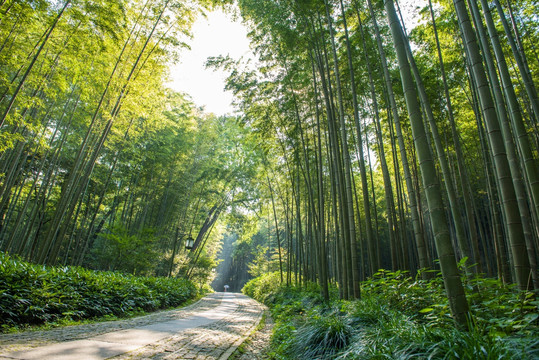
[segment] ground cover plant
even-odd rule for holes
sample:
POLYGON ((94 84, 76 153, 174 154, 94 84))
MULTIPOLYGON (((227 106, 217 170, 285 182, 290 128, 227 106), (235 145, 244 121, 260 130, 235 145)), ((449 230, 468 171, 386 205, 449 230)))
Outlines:
POLYGON ((247 283, 242 291, 267 305, 270 309, 275 321, 270 358, 275 359, 534 359, 539 358, 539 303, 532 293, 519 292, 513 286, 503 286, 499 281, 482 277, 471 277, 464 279, 473 314, 469 331, 458 329, 450 315, 447 300, 444 295, 443 282, 439 273, 430 280, 420 280, 420 276, 412 277, 406 272, 392 272, 381 270, 362 284, 362 299, 352 301, 339 300, 335 288, 329 302, 324 302, 317 285, 311 284, 304 287, 280 285, 278 273, 266 274, 247 283))
POLYGON ((9 331, 15 328, 46 324, 68 320, 96 319, 102 317, 123 317, 138 312, 146 312, 180 306, 197 295, 197 290, 191 282, 180 278, 140 277, 114 272, 95 271, 77 267, 54 267, 35 265, 13 258, 5 254, 0 254, 0 324, 2 331, 9 331))

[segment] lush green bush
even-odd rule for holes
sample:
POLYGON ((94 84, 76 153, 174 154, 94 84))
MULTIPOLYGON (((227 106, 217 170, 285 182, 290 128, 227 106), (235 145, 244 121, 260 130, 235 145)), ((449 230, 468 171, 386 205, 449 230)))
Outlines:
MULTIPOLYGON (((517 290, 514 285, 505 285, 497 279, 469 275, 463 279, 475 326, 484 329, 495 336, 504 336, 518 332, 522 334, 531 330, 535 331, 539 314, 539 302, 535 294, 531 292, 524 293, 517 290)), ((389 306, 403 313, 417 321, 425 322, 431 326, 443 327, 449 329, 454 327, 444 289, 441 274, 437 273, 433 279, 426 281, 410 277, 408 273, 399 271, 391 272, 380 270, 373 277, 362 284, 363 292, 370 297, 375 296, 389 306)))
POLYGON ((243 291, 268 305, 275 320, 271 358, 278 359, 404 359, 412 358, 447 359, 539 359, 538 320, 538 302, 532 293, 523 293, 496 280, 479 277, 470 277, 464 280, 473 317, 469 331, 462 331, 456 328, 450 315, 441 277, 438 273, 429 281, 411 277, 405 272, 391 272, 380 270, 374 277, 362 283, 362 299, 355 301, 336 300, 336 290, 332 289, 333 296, 329 303, 324 303, 316 286, 298 287, 274 286, 279 281, 274 275, 268 274, 250 281, 243 291))
POLYGON ((16 326, 37 325, 64 319, 87 319, 105 316, 121 316, 140 311, 151 311, 178 306, 197 295, 196 287, 188 280, 172 278, 139 277, 112 272, 99 272, 77 267, 50 267, 34 265, 0 254, 0 324, 4 329, 16 326))
POLYGON ((249 281, 243 286, 242 292, 247 295, 258 301, 265 303, 268 296, 275 293, 279 287, 280 281, 280 277, 279 272, 270 272, 249 281))
POLYGON ((398 271, 392 272, 381 269, 370 278, 362 283, 362 291, 370 297, 381 298, 384 304, 392 308, 395 308, 412 317, 418 316, 428 312, 424 309, 429 309, 435 306, 437 310, 437 316, 446 319, 450 319, 449 309, 449 305, 443 289, 443 280, 440 274, 428 281, 420 280, 420 273, 414 278, 406 271, 398 271))

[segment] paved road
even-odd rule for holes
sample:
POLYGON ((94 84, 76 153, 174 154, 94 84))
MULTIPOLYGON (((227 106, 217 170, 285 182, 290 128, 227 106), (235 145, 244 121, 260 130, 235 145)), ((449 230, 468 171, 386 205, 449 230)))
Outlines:
POLYGON ((58 360, 145 359, 227 359, 251 332, 259 322, 264 309, 259 303, 241 294, 227 293, 215 293, 186 308, 154 314, 145 317, 115 322, 76 326, 48 331, 0 335, 0 359, 38 360, 58 360))

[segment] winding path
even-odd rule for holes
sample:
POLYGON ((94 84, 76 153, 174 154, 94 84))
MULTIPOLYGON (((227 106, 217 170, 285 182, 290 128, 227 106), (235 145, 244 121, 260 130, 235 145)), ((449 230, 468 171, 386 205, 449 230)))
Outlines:
POLYGON ((230 293, 212 293, 194 304, 181 309, 161 312, 133 319, 92 324, 73 326, 46 331, 35 331, 0 335, 0 359, 38 360, 72 360, 133 359, 228 359, 236 349, 251 333, 259 323, 264 311, 264 306, 242 294, 230 293))

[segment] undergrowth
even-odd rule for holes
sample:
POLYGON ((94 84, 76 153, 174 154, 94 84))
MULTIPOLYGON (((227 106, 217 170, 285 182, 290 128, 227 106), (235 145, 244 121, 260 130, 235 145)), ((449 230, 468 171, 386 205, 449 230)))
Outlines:
POLYGON ((392 272, 381 270, 362 284, 362 299, 353 301, 337 300, 337 290, 333 288, 331 300, 325 304, 315 284, 301 287, 279 285, 278 273, 266 274, 247 283, 242 292, 266 304, 270 309, 275 322, 272 338, 270 359, 497 359, 539 359, 539 312, 536 294, 520 292, 513 287, 501 284, 498 280, 481 277, 468 277, 464 282, 472 314, 468 331, 459 330, 451 317, 440 274, 436 274, 431 280, 420 280, 420 275, 412 277, 406 272, 392 272))
POLYGON ((82 320, 101 318, 121 318, 135 314, 180 306, 197 295, 197 290, 191 282, 183 279, 155 277, 139 277, 113 272, 94 271, 78 267, 53 267, 34 265, 0 253, 0 326, 2 332, 12 331, 30 326, 51 325, 63 325, 82 320))

